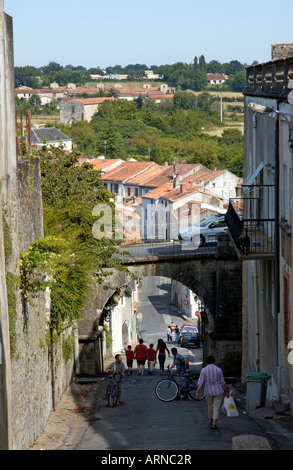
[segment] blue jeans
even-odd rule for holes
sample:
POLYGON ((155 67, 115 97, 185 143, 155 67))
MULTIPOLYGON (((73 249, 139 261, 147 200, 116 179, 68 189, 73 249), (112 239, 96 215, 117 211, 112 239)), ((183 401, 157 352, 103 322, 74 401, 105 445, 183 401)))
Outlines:
POLYGON ((160 371, 161 369, 163 372, 164 368, 164 365, 166 357, 166 355, 164 354, 159 354, 158 357, 160 367, 160 371))

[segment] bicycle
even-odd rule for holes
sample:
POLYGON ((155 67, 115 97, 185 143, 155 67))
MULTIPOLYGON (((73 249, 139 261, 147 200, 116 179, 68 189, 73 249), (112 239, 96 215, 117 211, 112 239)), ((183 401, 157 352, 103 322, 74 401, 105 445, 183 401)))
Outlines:
POLYGON ((199 399, 196 394, 197 385, 197 381, 193 373, 178 376, 182 379, 186 379, 183 384, 176 381, 174 374, 171 373, 169 366, 168 367, 168 373, 169 377, 167 379, 163 379, 156 385, 155 392, 157 398, 164 402, 169 402, 174 400, 178 396, 187 394, 195 401, 200 401, 205 398, 204 387, 201 387, 199 393, 199 399))
POLYGON ((106 390, 105 399, 105 404, 107 408, 110 404, 110 406, 113 407, 115 406, 118 400, 119 393, 119 389, 115 381, 114 377, 114 373, 112 369, 109 369, 108 374, 109 383, 106 390))

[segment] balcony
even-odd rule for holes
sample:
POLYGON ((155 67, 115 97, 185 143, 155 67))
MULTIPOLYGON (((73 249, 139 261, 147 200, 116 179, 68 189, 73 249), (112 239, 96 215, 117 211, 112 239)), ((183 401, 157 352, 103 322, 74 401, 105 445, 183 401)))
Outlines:
POLYGON ((260 259, 273 259, 275 254, 275 229, 274 206, 274 185, 248 185, 250 186, 243 186, 242 193, 244 197, 230 200, 229 207, 225 217, 229 230, 230 235, 234 243, 235 250, 239 259, 247 260, 260 259))
POLYGON ((286 99, 289 93, 292 89, 293 67, 293 57, 287 57, 289 58, 273 60, 269 62, 247 67, 246 70, 246 85, 244 93, 245 95, 256 96, 264 96, 278 99, 282 98, 286 99))

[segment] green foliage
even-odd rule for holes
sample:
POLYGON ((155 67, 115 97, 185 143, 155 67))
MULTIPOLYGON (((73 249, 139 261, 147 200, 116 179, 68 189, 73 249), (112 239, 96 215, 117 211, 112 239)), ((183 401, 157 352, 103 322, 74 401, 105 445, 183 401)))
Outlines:
POLYGON ((66 339, 64 335, 62 338, 62 345, 63 357, 66 363, 71 358, 73 354, 73 350, 74 340, 72 335, 66 339))
POLYGON ((104 283, 111 267, 127 271, 122 262, 111 256, 117 251, 115 247, 116 241, 106 237, 98 241, 93 237, 92 230, 93 226, 98 217, 92 215, 94 207, 100 203, 107 204, 112 208, 110 200, 111 193, 107 191, 102 183, 98 172, 91 171, 91 166, 87 164, 79 165, 77 154, 65 154, 63 150, 51 148, 50 150, 44 149, 41 154, 41 166, 44 212, 44 223, 45 237, 39 239, 32 244, 27 252, 22 254, 20 262, 20 285, 23 297, 28 302, 32 302, 37 293, 50 287, 51 297, 50 330, 55 330, 59 333, 64 329, 78 322, 88 301, 94 282, 104 283))
POLYGON ((5 259, 8 260, 12 254, 12 241, 9 226, 6 219, 4 210, 2 210, 3 226, 4 243, 4 247, 5 259))
MULTIPOLYGON (((167 104, 157 106, 152 102, 144 103, 140 109, 132 102, 121 106, 120 102, 105 102, 100 105, 100 111, 94 118, 91 123, 80 122, 74 123, 72 127, 62 127, 63 131, 72 137, 74 142, 78 149, 86 154, 96 155, 103 154, 110 158, 125 158, 129 156, 144 160, 150 159, 159 164, 172 163, 175 154, 180 161, 185 161, 189 163, 200 163, 210 168, 216 166, 220 169, 226 168, 242 177, 243 137, 239 130, 224 131, 222 138, 210 137, 206 134, 202 134, 202 129, 210 123, 221 125, 219 118, 219 112, 215 111, 216 99, 210 93, 204 92, 197 97, 189 93, 177 93, 172 101, 167 104)), ((59 191, 63 193, 63 186, 59 191)))
POLYGON ((6 275, 7 299, 8 305, 9 327, 10 343, 10 349, 11 357, 14 358, 16 354, 16 321, 17 317, 16 306, 16 281, 15 277, 12 273, 8 272, 6 275))

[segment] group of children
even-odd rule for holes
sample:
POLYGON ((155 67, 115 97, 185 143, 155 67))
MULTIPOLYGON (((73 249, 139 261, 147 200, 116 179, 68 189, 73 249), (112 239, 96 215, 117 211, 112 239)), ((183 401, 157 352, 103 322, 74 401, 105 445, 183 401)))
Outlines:
MULTIPOLYGON (((146 357, 145 361, 141 361, 137 358, 138 363, 139 362, 145 362, 147 359, 148 369, 148 373, 149 375, 153 374, 153 372, 155 367, 156 359, 156 352, 154 348, 153 349, 153 344, 151 343, 148 348, 145 349, 146 357)), ((125 349, 126 360, 128 371, 128 375, 132 375, 133 361, 136 357, 135 355, 136 349, 133 352, 131 345, 128 345, 127 349, 125 349)), ((138 373, 140 374, 138 375, 143 375, 143 371, 138 373)), ((140 370, 139 365, 141 364, 138 364, 139 372, 140 370)))
MULTIPOLYGON (((139 345, 137 345, 133 352, 130 344, 125 351, 126 355, 126 361, 128 369, 128 375, 132 375, 133 360, 136 359, 138 364, 138 370, 140 370, 140 366, 147 360, 148 364, 149 374, 152 374, 155 366, 156 358, 156 352, 153 347, 151 343, 148 349, 143 343, 143 340, 140 340, 139 345), (147 359, 139 359, 137 358, 143 356, 137 354, 137 350, 139 346, 144 346, 138 351, 145 351, 145 355, 147 359)), ((114 380, 116 381, 119 390, 118 403, 123 404, 127 403, 121 399, 122 387, 122 379, 124 375, 125 370, 125 366, 122 360, 122 354, 115 354, 115 362, 114 362, 104 369, 107 373, 112 368, 114 375, 114 380)), ((176 367, 177 371, 182 375, 188 373, 189 369, 189 362, 183 357, 178 353, 177 348, 172 348, 171 351, 173 355, 173 363, 170 368, 176 367)), ((138 374, 143 376, 143 372, 138 374)))

